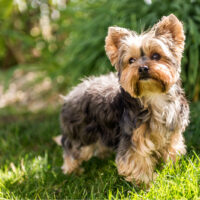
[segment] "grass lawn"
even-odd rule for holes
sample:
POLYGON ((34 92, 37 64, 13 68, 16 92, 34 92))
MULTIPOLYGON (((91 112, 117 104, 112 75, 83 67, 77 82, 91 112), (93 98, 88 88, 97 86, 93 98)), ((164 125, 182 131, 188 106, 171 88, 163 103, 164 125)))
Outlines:
POLYGON ((73 175, 63 175, 60 168, 62 164, 62 149, 52 141, 52 137, 59 134, 59 108, 55 111, 41 112, 36 114, 27 112, 15 112, 6 110, 2 110, 0 116, 0 199, 93 199, 119 199, 117 198, 137 199, 200 199, 200 119, 199 115, 200 111, 200 103, 191 104, 191 123, 185 134, 188 151, 187 155, 183 158, 175 165, 168 164, 164 169, 158 171, 158 176, 156 180, 148 191, 137 187, 125 181, 122 177, 118 176, 114 160, 114 156, 106 160, 101 160, 93 157, 89 162, 83 164, 86 172, 81 176, 73 175))

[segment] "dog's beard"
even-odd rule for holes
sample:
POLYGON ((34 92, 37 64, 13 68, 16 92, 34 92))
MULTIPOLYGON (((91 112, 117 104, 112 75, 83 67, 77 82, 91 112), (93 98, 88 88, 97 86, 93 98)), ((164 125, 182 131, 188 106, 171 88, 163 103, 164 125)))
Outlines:
POLYGON ((154 94, 164 93, 166 91, 165 86, 163 82, 152 78, 145 78, 147 79, 142 79, 136 82, 136 87, 135 87, 136 89, 135 94, 139 97, 141 97, 154 94))

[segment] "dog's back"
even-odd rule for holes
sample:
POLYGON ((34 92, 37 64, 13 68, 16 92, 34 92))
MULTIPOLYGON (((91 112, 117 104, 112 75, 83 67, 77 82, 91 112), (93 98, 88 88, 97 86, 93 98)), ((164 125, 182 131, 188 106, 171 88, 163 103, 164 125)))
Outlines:
POLYGON ((120 136, 120 132, 119 121, 123 111, 122 99, 121 98, 120 88, 116 74, 110 72, 110 74, 97 77, 93 77, 86 79, 71 91, 65 98, 65 102, 62 108, 60 118, 62 130, 62 144, 66 152, 71 153, 72 156, 79 157, 80 152, 80 148, 90 145, 93 145, 100 142, 104 146, 112 148, 116 148, 120 136))

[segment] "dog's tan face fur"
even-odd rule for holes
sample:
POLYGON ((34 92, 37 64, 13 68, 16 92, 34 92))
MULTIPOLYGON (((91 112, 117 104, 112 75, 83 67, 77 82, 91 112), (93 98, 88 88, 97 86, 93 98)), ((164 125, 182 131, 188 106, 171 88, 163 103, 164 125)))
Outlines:
POLYGON ((141 97, 157 93, 166 93, 174 83, 176 83, 180 78, 180 73, 181 69, 180 66, 182 54, 184 47, 184 33, 182 23, 172 14, 167 17, 163 17, 160 22, 153 26, 151 30, 140 35, 138 35, 134 32, 123 28, 115 27, 110 27, 106 39, 106 44, 105 46, 106 52, 112 64, 118 70, 121 85, 132 97, 141 97))

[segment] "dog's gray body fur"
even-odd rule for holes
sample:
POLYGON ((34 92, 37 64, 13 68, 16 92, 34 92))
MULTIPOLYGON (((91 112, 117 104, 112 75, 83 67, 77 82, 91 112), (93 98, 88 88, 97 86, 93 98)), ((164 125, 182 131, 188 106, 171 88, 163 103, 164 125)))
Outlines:
POLYGON ((65 98, 65 102, 63 106, 60 118, 61 118, 61 124, 63 136, 62 139, 62 145, 67 153, 71 153, 73 157, 78 157, 78 149, 83 146, 93 144, 100 140, 100 142, 106 146, 115 150, 117 149, 122 138, 129 141, 127 145, 130 143, 130 137, 134 128, 138 127, 141 122, 146 120, 145 116, 149 116, 147 110, 143 110, 143 107, 138 99, 133 98, 121 88, 118 82, 117 74, 111 73, 109 75, 105 75, 98 77, 91 77, 85 80, 72 90, 65 98))

